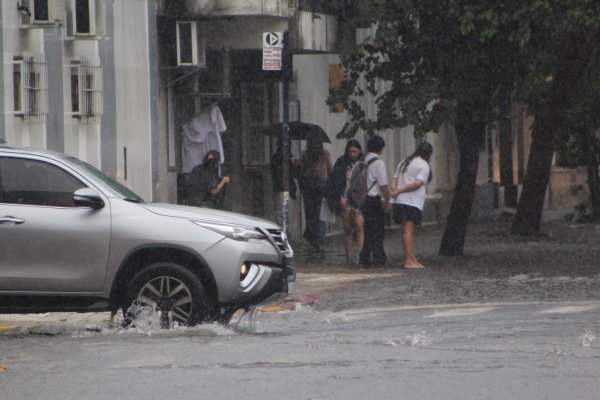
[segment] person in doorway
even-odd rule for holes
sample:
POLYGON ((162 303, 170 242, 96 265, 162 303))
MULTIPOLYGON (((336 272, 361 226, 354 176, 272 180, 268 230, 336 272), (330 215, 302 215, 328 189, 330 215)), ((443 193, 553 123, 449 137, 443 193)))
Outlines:
MULTIPOLYGON (((283 158, 283 149, 280 137, 278 140, 278 147, 275 153, 272 154, 270 161, 270 169, 272 181, 273 203, 275 213, 276 223, 282 227, 283 227, 284 218, 283 209, 283 176, 282 172, 283 158)), ((290 157, 288 167, 289 197, 295 200, 297 188, 295 180, 296 175, 295 168, 290 157)))
POLYGON ((355 236, 356 244, 356 254, 362 249, 364 240, 364 220, 362 214, 358 208, 352 206, 348 201, 346 194, 346 190, 353 170, 356 164, 363 156, 362 147, 357 140, 352 139, 347 142, 344 154, 337 159, 334 165, 328 182, 326 199, 331 210, 342 218, 344 233, 344 245, 346 260, 346 265, 350 265, 356 261, 352 251, 353 243, 353 236, 355 236))
POLYGON ((195 167, 191 172, 192 180, 192 191, 194 198, 194 205, 210 208, 220 209, 224 209, 225 190, 226 186, 230 182, 230 178, 226 176, 221 177, 219 173, 220 153, 215 150, 210 150, 204 157, 202 164, 195 167))
POLYGON ((390 209, 390 192, 385 164, 381 158, 385 146, 385 142, 383 138, 379 136, 371 136, 367 143, 367 149, 368 153, 365 157, 365 163, 369 163, 372 158, 377 158, 367 168, 367 186, 369 190, 366 197, 364 206, 361 210, 364 218, 364 229, 365 235, 363 247, 359 255, 359 264, 366 267, 377 266, 385 266, 387 259, 383 245, 384 239, 384 231, 385 215, 390 209))
POLYGON ((323 146, 323 142, 317 137, 309 136, 307 139, 307 146, 306 150, 302 152, 300 157, 297 161, 297 170, 300 177, 300 187, 302 194, 305 214, 306 226, 303 236, 314 248, 318 249, 324 243, 324 228, 321 223, 320 218, 321 201, 324 197, 328 178, 332 170, 330 153, 323 146))
POLYGON ((424 267, 416 258, 413 247, 415 227, 421 224, 422 213, 426 195, 426 186, 433 179, 429 162, 433 152, 432 144, 423 141, 417 148, 415 152, 399 163, 391 181, 391 185, 393 208, 393 220, 402 225, 402 243, 404 250, 404 268, 412 268, 419 269, 424 267))

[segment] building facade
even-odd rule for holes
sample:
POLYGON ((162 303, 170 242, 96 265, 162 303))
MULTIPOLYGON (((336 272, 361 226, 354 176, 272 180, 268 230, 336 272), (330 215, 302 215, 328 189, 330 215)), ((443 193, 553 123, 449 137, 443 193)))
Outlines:
MULTIPOLYGON (((227 128, 220 136, 224 160, 221 171, 231 177, 226 204, 233 211, 274 219, 275 212, 271 201, 270 156, 275 150, 276 138, 264 134, 269 126, 283 120, 283 73, 262 70, 263 35, 267 32, 289 32, 292 70, 289 103, 290 119, 319 124, 332 140, 326 146, 334 160, 343 153, 345 141, 334 138, 349 118, 343 110, 326 105, 325 101, 344 73, 339 66, 338 49, 348 40, 362 40, 374 32, 366 28, 349 34, 346 26, 327 9, 327 1, 306 0, 0 0, 0 48, 3 59, 0 70, 3 91, 0 101, 0 138, 10 144, 66 152, 97 167, 151 201, 186 203, 186 175, 184 127, 205 111, 217 106, 227 128)), ((497 127, 489 130, 487 149, 482 149, 476 215, 484 215, 516 201, 528 150, 530 134, 526 115, 515 110, 508 145, 497 127), (506 185, 508 173, 512 178, 512 184, 506 185)), ((426 135, 435 148, 432 166, 435 179, 429 189, 428 219, 443 220, 457 176, 457 148, 451 126, 445 126, 440 133, 426 135)), ((387 141, 384 157, 390 175, 399 161, 413 151, 416 143, 410 128, 379 132, 387 141)), ((552 181, 548 207, 571 206, 566 194, 574 178, 570 171, 559 171, 565 178, 552 181), (560 196, 554 189, 561 185, 560 196)), ((301 197, 290 202, 291 234, 301 238, 303 223, 301 197)), ((370 117, 377 115, 374 99, 367 97, 360 100, 370 117)), ((292 139, 292 158, 298 158, 305 142, 292 139)), ((357 138, 365 145, 366 137, 361 133, 357 138)))

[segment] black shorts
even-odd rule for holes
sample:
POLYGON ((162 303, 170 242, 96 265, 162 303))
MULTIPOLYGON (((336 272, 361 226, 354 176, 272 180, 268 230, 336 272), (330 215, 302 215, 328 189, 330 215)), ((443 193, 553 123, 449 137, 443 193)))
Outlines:
POLYGON ((393 204, 393 216, 394 222, 400 224, 406 221, 412 221, 416 225, 421 225, 422 215, 422 211, 416 207, 403 204, 393 204))

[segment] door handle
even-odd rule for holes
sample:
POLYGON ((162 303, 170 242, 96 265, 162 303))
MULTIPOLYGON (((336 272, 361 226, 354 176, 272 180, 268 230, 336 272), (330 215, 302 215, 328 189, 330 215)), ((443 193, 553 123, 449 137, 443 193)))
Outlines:
POLYGON ((17 218, 10 216, 3 216, 5 217, 0 217, 0 224, 8 225, 11 224, 22 224, 26 221, 23 219, 17 218))

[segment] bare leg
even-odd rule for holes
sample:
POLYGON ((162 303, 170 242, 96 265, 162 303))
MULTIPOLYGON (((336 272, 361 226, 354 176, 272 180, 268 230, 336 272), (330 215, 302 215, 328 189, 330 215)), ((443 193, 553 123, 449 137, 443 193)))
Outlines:
POLYGON ((346 259, 346 264, 349 264, 351 262, 352 254, 352 223, 350 211, 346 209, 342 209, 342 217, 344 233, 344 244, 346 259))
POLYGON ((407 268, 418 269, 425 267, 417 261, 414 252, 413 244, 414 238, 415 224, 411 221, 406 221, 402 223, 402 242, 404 250, 404 267, 407 268))
POLYGON ((354 231, 356 235, 356 246, 358 251, 361 251, 364 243, 364 217, 358 210, 354 209, 352 211, 353 215, 354 227, 354 231))

